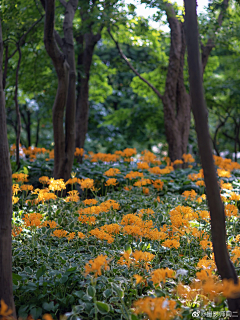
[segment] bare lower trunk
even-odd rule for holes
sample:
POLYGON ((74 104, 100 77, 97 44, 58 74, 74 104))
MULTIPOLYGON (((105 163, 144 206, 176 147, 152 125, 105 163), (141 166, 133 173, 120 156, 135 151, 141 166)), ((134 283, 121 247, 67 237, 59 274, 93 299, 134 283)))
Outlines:
POLYGON ((171 160, 181 159, 183 154, 187 152, 188 139, 190 126, 191 112, 191 104, 189 95, 186 91, 184 83, 184 78, 183 74, 184 70, 184 59, 186 47, 183 24, 176 17, 172 5, 169 5, 167 12, 168 19, 171 30, 171 43, 169 59, 168 71, 163 99, 165 131, 169 149, 169 156, 171 160))
POLYGON ((46 13, 44 31, 44 41, 46 49, 53 62, 58 78, 58 87, 53 108, 53 120, 54 142, 54 178, 56 179, 63 178, 65 181, 69 179, 72 168, 74 158, 75 140, 75 108, 76 104, 75 93, 75 82, 76 78, 75 69, 75 61, 73 35, 72 25, 75 12, 77 8, 78 0, 70 0, 66 3, 65 1, 60 1, 65 8, 65 17, 63 25, 64 39, 61 38, 54 28, 55 2, 54 0, 41 0, 42 4, 45 9, 46 13), (66 106, 65 127, 65 133, 63 128, 64 120, 64 112, 66 106))
MULTIPOLYGON (((78 56, 78 80, 77 93, 76 116, 76 135, 75 146, 79 148, 83 148, 85 141, 88 128, 89 99, 89 87, 90 71, 94 49, 96 44, 100 40, 101 36, 100 33, 95 35, 91 32, 81 35, 77 37, 77 41, 80 47, 81 47, 78 56)), ((80 163, 83 157, 79 157, 78 160, 80 163)))
POLYGON ((89 80, 87 79, 82 79, 81 84, 79 95, 77 101, 76 125, 76 147, 81 148, 85 147, 84 146, 85 141, 88 128, 88 123, 89 103, 88 99, 89 95, 89 83, 88 85, 89 80))
MULTIPOLYGON (((212 242, 216 265, 219 273, 222 279, 232 279, 236 284, 238 281, 238 277, 229 256, 226 243, 226 232, 224 206, 221 199, 212 153, 212 149, 208 125, 208 114, 204 97, 204 94, 202 82, 202 66, 200 58, 199 47, 198 41, 199 37, 197 24, 196 5, 196 0, 185 0, 186 22, 186 33, 188 53, 189 76, 190 88, 192 103, 192 108, 194 116, 198 141, 199 153, 200 153, 206 187, 206 191, 209 209, 210 209, 212 242)), ((237 312, 236 319, 239 319, 240 303, 240 299, 228 299, 229 309, 237 312)))
POLYGON ((36 135, 36 139, 35 146, 37 147, 38 146, 39 138, 40 124, 40 119, 38 119, 37 122, 36 135))
POLYGON ((54 172, 53 174, 55 179, 64 178, 65 167, 67 163, 66 164, 65 157, 65 138, 63 125, 64 117, 64 112, 67 98, 68 86, 68 79, 69 67, 66 61, 63 60, 61 73, 58 74, 58 87, 57 92, 54 103, 52 112, 53 118, 54 145, 54 172))
POLYGON ((20 163, 19 148, 20 143, 21 127, 21 119, 19 107, 18 100, 18 81, 19 71, 21 59, 21 51, 19 45, 16 46, 18 46, 19 56, 16 72, 15 91, 14 99, 15 103, 16 115, 17 116, 16 119, 17 132, 16 139, 16 159, 17 171, 20 167, 20 163))
POLYGON ((12 315, 16 317, 13 295, 12 280, 12 248, 11 229, 12 207, 12 181, 9 151, 7 136, 6 118, 5 109, 5 99, 2 80, 3 78, 2 70, 3 48, 1 21, 0 19, 0 138, 0 187, 0 300, 3 299, 6 304, 14 311, 12 315))

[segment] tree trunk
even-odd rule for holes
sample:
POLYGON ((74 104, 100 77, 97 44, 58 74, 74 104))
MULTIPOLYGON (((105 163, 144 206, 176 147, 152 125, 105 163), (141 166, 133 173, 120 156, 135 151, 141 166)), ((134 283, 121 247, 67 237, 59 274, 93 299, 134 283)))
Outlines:
POLYGON ((187 152, 188 139, 190 126, 191 112, 191 104, 189 95, 186 91, 184 83, 184 78, 183 74, 184 68, 184 59, 186 47, 183 23, 180 22, 175 15, 174 9, 170 3, 166 10, 171 32, 171 43, 169 59, 168 71, 167 75, 164 95, 162 100, 164 109, 164 116, 165 132, 169 150, 168 150, 171 161, 182 158, 182 155, 187 152))
POLYGON ((12 247, 11 230, 12 208, 12 175, 10 163, 9 150, 7 135, 5 107, 5 97, 3 89, 3 74, 2 70, 3 54, 3 46, 1 20, 0 21, 0 138, 0 202, 0 300, 3 299, 6 304, 13 310, 13 316, 16 317, 13 295, 12 280, 12 247))
MULTIPOLYGON (((91 67, 93 54, 95 46, 100 39, 102 34, 99 33, 95 35, 91 32, 89 32, 79 36, 76 39, 79 45, 80 49, 78 56, 78 68, 77 66, 78 74, 77 99, 76 110, 76 135, 75 146, 79 148, 83 148, 85 141, 88 128, 89 99, 89 89, 90 69, 91 67)), ((81 162, 81 157, 79 157, 78 161, 81 162)))
POLYGON ((58 78, 58 87, 56 96, 53 107, 53 120, 54 142, 54 179, 62 178, 66 181, 70 176, 72 168, 74 156, 75 124, 74 120, 75 114, 75 106, 76 102, 75 95, 75 64, 74 49, 72 25, 74 16, 77 6, 78 0, 71 0, 67 3, 63 0, 60 1, 65 8, 66 8, 63 29, 65 37, 63 41, 54 29, 55 4, 55 0, 41 0, 46 12, 44 31, 44 41, 46 50, 53 62, 58 78), (66 106, 65 129, 65 135, 63 126, 65 105, 66 106), (63 54, 59 48, 59 47, 63 50, 63 54))
POLYGON ((69 164, 67 168, 65 168, 65 179, 68 179, 71 173, 73 163, 74 159, 75 143, 75 127, 76 105, 76 77, 75 54, 74 48, 73 25, 73 20, 78 4, 78 0, 69 0, 66 6, 65 18, 63 23, 64 39, 65 39, 64 44, 63 51, 67 59, 69 66, 69 76, 68 91, 66 107, 65 124, 65 143, 66 157, 69 164))
POLYGON ((20 166, 19 146, 20 144, 21 126, 21 118, 18 101, 18 79, 20 66, 21 58, 21 51, 19 45, 20 44, 17 44, 17 48, 19 52, 19 57, 16 72, 15 91, 14 97, 16 113, 17 116, 16 119, 17 132, 16 139, 16 160, 17 170, 19 170, 20 166))
MULTIPOLYGON (((204 97, 204 94, 202 82, 202 66, 200 58, 199 45, 198 41, 199 37, 198 31, 196 9, 196 0, 185 0, 186 24, 185 28, 187 43, 189 72, 190 90, 192 102, 192 109, 195 121, 195 125, 197 134, 199 151, 203 168, 206 187, 207 198, 211 219, 211 227, 213 250, 218 271, 222 279, 233 279, 236 284, 239 281, 229 256, 226 244, 226 233, 224 207, 220 195, 220 193, 212 152, 211 142, 208 125, 208 114, 204 97)), ((240 306, 240 299, 228 299, 229 309, 232 311, 237 311, 239 314, 240 306)))
POLYGON ((39 138, 40 124, 40 119, 38 118, 37 122, 36 135, 36 139, 35 146, 37 147, 38 146, 39 138))

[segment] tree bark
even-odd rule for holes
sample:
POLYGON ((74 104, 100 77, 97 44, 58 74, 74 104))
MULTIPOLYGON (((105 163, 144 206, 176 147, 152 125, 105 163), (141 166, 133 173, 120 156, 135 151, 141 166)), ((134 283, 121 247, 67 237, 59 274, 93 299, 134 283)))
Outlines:
POLYGON ((38 117, 37 124, 36 133, 36 137, 35 146, 37 147, 38 146, 39 138, 40 124, 40 120, 38 117))
POLYGON ((18 101, 18 79, 20 66, 21 60, 21 50, 19 44, 17 44, 17 48, 19 53, 19 57, 16 72, 15 91, 14 97, 16 113, 17 116, 16 121, 17 130, 16 141, 16 160, 17 170, 19 170, 20 166, 19 146, 20 144, 21 126, 21 118, 18 101))
POLYGON ((184 68, 184 59, 186 47, 183 23, 179 21, 175 14, 173 6, 171 4, 167 4, 166 12, 171 31, 171 42, 168 69, 164 95, 162 101, 163 102, 165 131, 169 149, 169 156, 171 160, 181 159, 183 154, 187 152, 188 139, 190 126, 191 112, 191 104, 189 95, 186 91, 184 83, 184 78, 183 74, 184 68))
POLYGON ((53 120, 54 142, 54 179, 62 178, 66 181, 70 176, 73 164, 75 143, 75 121, 74 123, 76 101, 75 96, 75 80, 76 76, 75 71, 75 62, 72 23, 77 6, 78 0, 69 0, 67 4, 64 0, 60 0, 66 9, 63 27, 64 35, 64 39, 61 39, 60 37, 54 29, 55 3, 55 0, 41 0, 42 4, 45 9, 46 13, 44 29, 44 41, 46 50, 53 62, 58 78, 58 87, 56 96, 53 107, 53 120), (66 107, 65 126, 65 134, 63 126, 65 106, 66 107), (58 41, 58 45, 62 44, 63 54, 60 50, 56 42, 56 38, 58 41))
MULTIPOLYGON (((188 58, 189 72, 190 90, 192 102, 192 109, 195 121, 195 125, 197 134, 199 151, 200 154, 206 187, 207 198, 211 219, 211 228, 213 248, 216 263, 218 271, 222 279, 233 279, 236 284, 239 281, 229 256, 226 244, 226 232, 224 208, 220 195, 220 192, 212 154, 212 150, 208 124, 208 114, 204 97, 204 94, 202 82, 202 64, 200 58, 199 45, 198 41, 199 37, 198 31, 196 9, 196 0, 185 0, 186 23, 185 28, 187 42, 188 58)), ((237 311, 239 314, 240 306, 240 299, 228 299, 228 303, 230 311, 237 311)))
MULTIPOLYGON (((80 48, 78 55, 77 65, 78 78, 77 93, 76 116, 76 135, 75 146, 79 148, 83 148, 85 141, 88 128, 89 99, 89 89, 90 69, 91 67, 93 54, 95 46, 101 37, 101 33, 94 34, 90 31, 84 34, 80 34, 76 39, 80 48)), ((79 157, 78 160, 80 163, 82 157, 79 157)))
POLYGON ((63 51, 65 55, 69 65, 69 76, 68 91, 66 107, 65 124, 65 150, 67 150, 66 156, 69 164, 68 172, 65 175, 66 180, 70 175, 74 159, 75 143, 75 126, 76 104, 76 77, 75 54, 74 48, 73 25, 73 20, 78 4, 78 0, 70 0, 66 5, 65 19, 63 24, 64 38, 64 44, 63 51))
POLYGON ((16 314, 13 296, 12 279, 12 247, 11 230, 12 208, 12 176, 9 153, 7 134, 5 106, 5 97, 3 89, 3 73, 2 69, 3 57, 3 42, 2 37, 1 18, 0 20, 0 138, 0 202, 0 300, 3 299, 6 304, 13 310, 13 316, 16 317, 16 314))

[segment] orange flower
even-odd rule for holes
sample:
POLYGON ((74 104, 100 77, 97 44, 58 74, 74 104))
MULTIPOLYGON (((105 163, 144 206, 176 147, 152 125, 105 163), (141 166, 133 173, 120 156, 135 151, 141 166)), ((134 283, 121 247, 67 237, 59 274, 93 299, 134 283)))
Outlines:
POLYGON ((149 188, 147 188, 143 187, 143 193, 147 195, 149 194, 149 188))
POLYGON ((163 188, 164 182, 158 179, 159 180, 152 180, 152 183, 155 189, 156 188, 158 191, 159 189, 162 190, 163 188))
POLYGON ((67 237, 68 241, 72 240, 75 236, 75 232, 72 232, 68 234, 67 237))
POLYGON ((50 179, 48 178, 50 177, 44 176, 43 176, 39 178, 39 182, 43 184, 48 184, 50 179))
POLYGON ((115 178, 111 178, 107 180, 105 184, 105 186, 110 186, 111 185, 116 186, 118 183, 116 179, 115 178))
POLYGON ((82 148, 76 148, 74 155, 77 156, 83 156, 84 152, 84 149, 82 148))
POLYGON ((132 171, 126 175, 125 178, 126 180, 127 178, 131 180, 134 179, 141 177, 143 177, 143 173, 138 172, 134 172, 132 171))
POLYGON ((0 316, 4 317, 8 317, 8 316, 12 315, 13 311, 9 308, 8 307, 4 301, 5 300, 1 299, 1 305, 0 312, 0 316))
POLYGON ((81 239, 85 238, 85 236, 82 232, 78 232, 78 237, 81 239))
POLYGON ((98 203, 99 202, 95 199, 87 199, 82 202, 86 205, 94 205, 98 203))
POLYGON ((115 168, 111 168, 105 172, 104 175, 109 176, 107 177, 112 177, 116 176, 116 175, 121 173, 119 169, 115 168))
POLYGON ((86 178, 88 179, 83 179, 79 181, 80 186, 81 184, 81 189, 93 189, 94 187, 94 180, 92 179, 86 178))
POLYGON ((137 164, 137 168, 139 169, 143 169, 141 170, 145 169, 149 169, 149 166, 147 162, 138 162, 137 164))
POLYGON ((24 184, 19 188, 23 191, 32 191, 33 190, 33 186, 31 185, 24 185, 24 184))
POLYGON ((102 269, 105 270, 109 270, 109 268, 107 258, 109 258, 105 255, 99 255, 98 257, 93 260, 90 260, 85 266, 85 276, 92 272, 94 273, 94 277, 101 276, 102 274, 102 269))
POLYGON ((182 158, 183 158, 185 163, 194 162, 195 161, 191 154, 183 154, 182 158))
POLYGON ((52 236, 54 236, 60 238, 67 237, 68 232, 64 230, 59 230, 61 229, 57 230, 54 230, 52 236))
POLYGON ((22 228, 20 227, 14 226, 12 230, 12 236, 16 237, 18 235, 22 232, 22 228))
POLYGON ((166 278, 166 277, 171 278, 175 278, 175 271, 168 268, 164 268, 166 269, 159 269, 153 270, 151 277, 152 282, 157 285, 161 284, 160 283, 160 282, 164 282, 165 284, 166 278))

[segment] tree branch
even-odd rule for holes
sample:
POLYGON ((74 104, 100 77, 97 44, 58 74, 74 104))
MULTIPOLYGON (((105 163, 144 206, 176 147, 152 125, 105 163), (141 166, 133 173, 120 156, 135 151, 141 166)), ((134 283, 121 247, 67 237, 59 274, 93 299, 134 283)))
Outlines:
POLYGON ((120 55, 129 67, 136 75, 137 76, 151 88, 157 95, 161 100, 163 99, 163 95, 150 83, 138 73, 138 72, 132 65, 122 51, 120 47, 118 42, 116 41, 111 33, 110 28, 108 28, 108 32, 110 36, 116 45, 117 48, 120 55))
POLYGON ((54 36, 56 41, 58 45, 63 52, 64 48, 64 42, 63 40, 57 31, 54 29, 53 33, 54 31, 54 36))
POLYGON ((65 9, 67 8, 67 4, 65 0, 59 0, 59 2, 63 5, 65 9))
MULTIPOLYGON (((33 24, 22 36, 17 43, 17 45, 21 46, 24 42, 24 39, 33 28, 43 19, 44 15, 42 15, 37 21, 33 23, 33 24)), ((8 60, 12 58, 18 50, 17 48, 9 57, 8 60)))
POLYGON ((215 46, 215 40, 216 36, 215 35, 219 30, 222 25, 224 15, 227 9, 229 2, 229 0, 223 0, 222 5, 222 7, 220 13, 218 17, 218 26, 214 33, 214 36, 208 39, 207 43, 204 47, 203 43, 201 43, 202 59, 202 66, 203 74, 208 60, 208 58, 212 50, 215 46))

